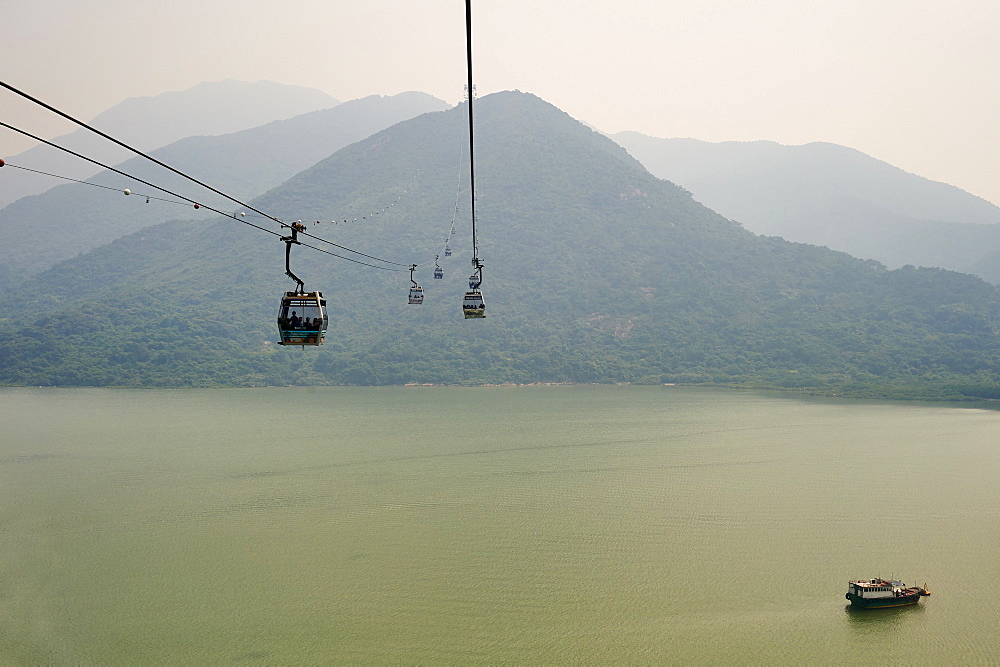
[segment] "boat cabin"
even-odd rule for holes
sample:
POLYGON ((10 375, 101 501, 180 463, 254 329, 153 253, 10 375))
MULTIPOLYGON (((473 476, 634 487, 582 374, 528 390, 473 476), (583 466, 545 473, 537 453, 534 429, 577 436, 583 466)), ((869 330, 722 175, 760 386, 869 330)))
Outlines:
POLYGON ((905 587, 904 583, 897 581, 892 581, 881 579, 873 579, 865 581, 853 581, 849 582, 849 593, 855 595, 860 598, 870 599, 881 598, 891 598, 898 597, 905 587))
POLYGON ((277 320, 280 338, 278 343, 282 345, 318 346, 322 344, 327 331, 328 320, 326 306, 326 301, 321 292, 286 292, 281 300, 277 320))

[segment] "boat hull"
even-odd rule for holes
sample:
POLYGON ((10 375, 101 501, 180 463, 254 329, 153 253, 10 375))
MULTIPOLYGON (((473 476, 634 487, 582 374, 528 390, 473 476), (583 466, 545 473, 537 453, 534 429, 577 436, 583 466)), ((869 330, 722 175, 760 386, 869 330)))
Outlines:
POLYGON ((907 606, 917 604, 922 596, 920 592, 915 592, 910 594, 893 597, 875 598, 862 598, 849 593, 845 596, 851 603, 853 607, 864 608, 885 608, 907 606))

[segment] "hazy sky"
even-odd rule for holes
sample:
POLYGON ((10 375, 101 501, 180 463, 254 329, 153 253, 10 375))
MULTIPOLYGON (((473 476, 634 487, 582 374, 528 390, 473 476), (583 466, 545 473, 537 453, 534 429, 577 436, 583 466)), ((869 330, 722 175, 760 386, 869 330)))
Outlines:
MULTIPOLYGON (((1000 148, 1000 42, 1000 2, 986 0, 473 0, 475 79, 480 96, 509 88, 533 93, 606 133, 633 130, 657 137, 690 137, 710 141, 766 139, 793 145, 822 140, 848 146, 922 176, 950 183, 1000 205, 1000 180, 993 177, 1000 148)), ((1 79, 87 121, 123 99, 188 88, 202 81, 263 79, 318 88, 343 101, 370 95, 419 90, 453 103, 461 100, 465 81, 464 0, 0 0, 1 79)), ((5 91, 0 91, 0 120, 51 138, 74 128, 5 91)), ((10 156, 30 146, 16 135, 0 127, 0 155, 10 156)))

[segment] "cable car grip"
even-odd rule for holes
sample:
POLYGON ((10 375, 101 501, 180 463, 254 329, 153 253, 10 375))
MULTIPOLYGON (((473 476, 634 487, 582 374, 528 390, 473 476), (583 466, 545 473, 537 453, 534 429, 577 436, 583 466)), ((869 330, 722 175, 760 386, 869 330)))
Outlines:
POLYGON ((286 245, 286 275, 292 279, 297 283, 296 294, 305 294, 304 282, 293 273, 290 268, 290 252, 292 244, 301 244, 297 239, 297 233, 306 229, 305 225, 302 224, 300 220, 289 226, 291 232, 291 236, 281 236, 280 238, 286 245))

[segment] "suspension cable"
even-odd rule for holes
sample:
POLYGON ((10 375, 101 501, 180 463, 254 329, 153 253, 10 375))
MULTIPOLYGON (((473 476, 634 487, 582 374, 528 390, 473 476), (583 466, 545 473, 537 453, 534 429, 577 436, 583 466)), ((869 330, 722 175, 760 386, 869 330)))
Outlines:
POLYGON ((182 199, 193 204, 195 208, 202 208, 239 221, 250 226, 280 237, 280 233, 274 231, 239 218, 235 214, 217 209, 209 205, 203 204, 190 198, 144 180, 140 178, 122 171, 118 169, 54 143, 36 136, 25 131, 0 121, 0 125, 24 135, 35 140, 68 153, 105 169, 111 171, 175 197, 182 199))
POLYGON ((231 201, 273 220, 283 226, 288 226, 286 223, 218 190, 187 174, 178 170, 147 154, 99 130, 40 100, 0 80, 1 86, 70 121, 124 148, 217 194, 231 201))
MULTIPOLYGON (((118 192, 122 192, 121 188, 114 187, 51 173, 14 164, 7 162, 6 166, 37 174, 51 177, 86 185, 110 190, 118 192)), ((132 192, 127 194, 133 194, 140 198, 144 197, 148 200, 153 200, 187 206, 187 203, 140 193, 136 192, 132 192)), ((207 209, 207 206, 202 206, 207 209)))
POLYGON ((206 205, 203 205, 188 197, 178 194, 120 170, 67 148, 41 138, 21 129, 0 121, 0 125, 35 140, 96 165, 104 169, 112 171, 128 178, 166 193, 180 198, 198 207, 204 207, 210 210, 216 210, 206 205))
POLYGON ((470 183, 473 254, 473 262, 478 266, 478 243, 476 229, 476 200, 474 158, 474 138, 473 105, 474 96, 472 58, 472 27, 471 0, 466 0, 467 63, 468 114, 469 126, 470 183))
POLYGON ((299 245, 327 254, 352 262, 373 268, 382 270, 398 272, 408 270, 408 266, 400 264, 397 266, 406 266, 407 268, 393 268, 382 266, 372 264, 348 257, 343 256, 321 248, 307 244, 301 243, 299 245))
MULTIPOLYGON (((254 228, 267 232, 280 237, 281 234, 246 220, 236 214, 227 211, 223 211, 152 183, 94 159, 8 124, 0 121, 0 125, 35 140, 84 160, 130 179, 191 203, 196 208, 202 208, 236 220, 254 228)), ((372 256, 332 242, 317 236, 302 232, 306 236, 349 252, 354 253, 372 260, 406 268, 409 265, 372 256)), ((282 227, 290 227, 291 225, 280 220, 221 192, 209 186, 205 186, 209 189, 220 194, 226 198, 248 208, 266 218, 275 221, 282 227)), ((383 268, 326 251, 307 244, 301 244, 307 247, 324 252, 333 256, 376 268, 383 268)), ((167 168, 197 183, 202 183, 171 167, 167 166, 167 168)), ((149 157, 134 149, 130 149, 145 157, 149 157)), ((7 84, 0 81, 0 85, 10 88, 7 84)), ((150 157, 155 163, 164 164, 150 157)), ((71 180, 66 177, 57 176, 55 177, 71 180)), ((49 108, 47 104, 41 103, 44 107, 49 108)), ((99 184, 87 183, 95 186, 99 184)), ((108 136, 98 131, 103 136, 108 136)), ((122 143, 113 139, 117 143, 122 143)))
POLYGON ((455 231, 455 226, 458 215, 464 170, 464 145, 460 143, 460 152, 458 164, 459 165, 457 182, 456 187, 455 206, 448 235, 446 239, 446 246, 449 243, 455 231))
MULTIPOLYGON (((21 166, 6 162, 4 166, 71 181, 82 184, 118 192, 122 190, 113 187, 49 173, 21 166)), ((348 257, 308 244, 298 242, 297 244, 335 257, 381 270, 396 271, 406 270, 379 266, 348 257)), ((237 218, 235 213, 219 211, 207 205, 201 204, 200 207, 239 221, 250 226, 273 235, 282 236, 278 232, 256 225, 248 221, 237 218)), ((153 200, 186 205, 181 202, 165 199, 139 193, 131 193, 139 197, 153 200)), ((299 231, 307 236, 329 243, 337 247, 356 252, 325 240, 299 231)), ((403 264, 393 263, 399 266, 408 266, 403 264)), ((356 253, 368 257, 362 253, 356 253)))
POLYGON ((298 232, 303 235, 314 239, 321 242, 326 243, 337 248, 351 252, 366 258, 392 265, 409 267, 410 265, 383 259, 369 255, 335 243, 326 239, 308 233, 304 231, 298 232))

